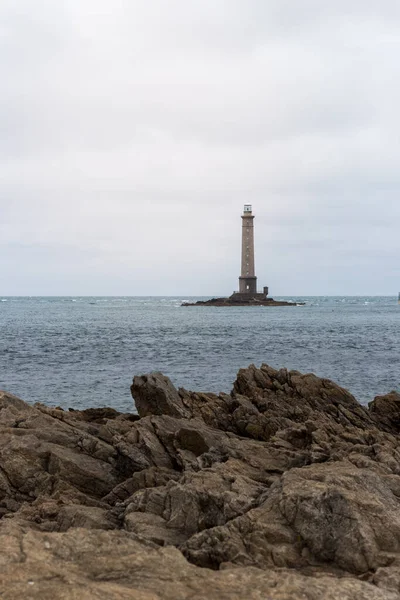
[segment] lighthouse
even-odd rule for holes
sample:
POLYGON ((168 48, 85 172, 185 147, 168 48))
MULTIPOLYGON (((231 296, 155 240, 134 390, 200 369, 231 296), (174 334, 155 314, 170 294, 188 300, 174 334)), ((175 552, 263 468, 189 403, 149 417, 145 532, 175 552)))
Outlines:
POLYGON ((252 206, 247 203, 244 207, 242 218, 242 242, 241 265, 241 274, 239 278, 239 293, 257 294, 257 279, 255 275, 254 241, 254 216, 252 213, 252 206))
POLYGON ((255 261, 254 238, 254 216, 252 210, 252 206, 245 203, 243 213, 241 216, 242 222, 241 268, 241 273, 239 277, 239 291, 234 293, 230 296, 229 300, 234 303, 238 302, 243 303, 269 301, 268 294, 268 287, 264 286, 262 292, 257 292, 257 278, 255 274, 255 261))
POLYGON ((239 277, 239 291, 235 291, 230 297, 215 297, 208 300, 199 300, 196 302, 183 302, 181 306, 217 306, 221 307, 236 306, 296 306, 304 304, 304 302, 289 302, 282 300, 275 301, 273 298, 268 297, 269 288, 265 285, 262 292, 257 292, 257 278, 255 274, 254 228, 254 216, 252 212, 252 206, 245 203, 243 213, 241 216, 242 222, 241 268, 241 273, 239 277))

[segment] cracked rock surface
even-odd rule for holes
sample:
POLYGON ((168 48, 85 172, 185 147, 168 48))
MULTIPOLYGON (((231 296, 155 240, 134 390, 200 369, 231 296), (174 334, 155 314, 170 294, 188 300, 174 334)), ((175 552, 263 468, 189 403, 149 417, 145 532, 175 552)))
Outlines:
POLYGON ((345 389, 315 375, 255 366, 240 370, 231 393, 216 395, 178 390, 160 372, 135 377, 131 389, 139 415, 123 414, 104 408, 68 412, 38 404, 32 406, 5 392, 0 392, 0 599, 65 599, 239 599, 294 600, 303 599, 400 600, 400 395, 395 392, 375 398, 368 408, 361 406, 345 389))

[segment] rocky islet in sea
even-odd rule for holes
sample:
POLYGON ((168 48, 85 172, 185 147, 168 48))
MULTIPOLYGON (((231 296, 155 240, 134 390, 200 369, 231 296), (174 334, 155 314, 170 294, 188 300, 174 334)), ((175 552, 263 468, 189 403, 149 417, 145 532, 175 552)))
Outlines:
POLYGON ((0 597, 5 600, 50 598, 170 600, 235 599, 306 600, 400 600, 400 395, 394 392, 376 399, 365 409, 348 392, 326 379, 264 365, 240 370, 231 394, 207 394, 175 389, 169 379, 158 372, 133 378, 132 391, 139 415, 119 413, 109 408, 70 412, 38 404, 32 406, 5 392, 0 393, 0 597))
MULTIPOLYGON (((200 300, 192 303, 185 300, 182 304, 183 307, 194 307, 202 306, 227 307, 250 306, 262 306, 273 307, 292 306, 292 307, 305 305, 305 302, 294 302, 279 300, 275 300, 271 298, 257 298, 257 296, 246 298, 245 295, 235 294, 229 297, 212 298, 208 300, 200 300), (236 298, 232 297, 236 296, 236 298)), ((262 297, 262 294, 258 295, 262 297)))

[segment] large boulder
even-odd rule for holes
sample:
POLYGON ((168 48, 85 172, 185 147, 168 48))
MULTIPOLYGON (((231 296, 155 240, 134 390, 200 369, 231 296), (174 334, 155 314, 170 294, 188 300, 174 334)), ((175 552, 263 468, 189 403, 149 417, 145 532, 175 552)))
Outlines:
POLYGON ((397 433, 400 433, 400 393, 393 391, 386 395, 378 396, 369 404, 369 410, 372 416, 380 426, 384 426, 390 431, 397 433))
POLYGON ((168 415, 174 417, 187 417, 190 415, 189 411, 185 408, 179 395, 169 378, 158 372, 155 372, 148 375, 139 376, 135 376, 131 388, 131 392, 135 402, 136 408, 140 417, 151 415, 168 415))

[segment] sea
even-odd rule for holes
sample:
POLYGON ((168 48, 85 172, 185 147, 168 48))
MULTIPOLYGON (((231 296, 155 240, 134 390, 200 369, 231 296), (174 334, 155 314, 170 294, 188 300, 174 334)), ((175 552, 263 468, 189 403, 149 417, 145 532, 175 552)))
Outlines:
POLYGON ((361 403, 366 404, 376 396, 394 390, 400 391, 400 308, 395 297, 282 297, 278 299, 306 302, 303 307, 182 307, 181 302, 205 299, 198 297, 0 297, 0 389, 5 390, 31 403, 40 402, 47 405, 78 409, 109 406, 123 412, 135 412, 130 387, 133 376, 159 370, 168 376, 176 386, 198 391, 230 392, 238 370, 251 364, 266 363, 276 368, 294 369, 331 379, 351 392, 361 403))

